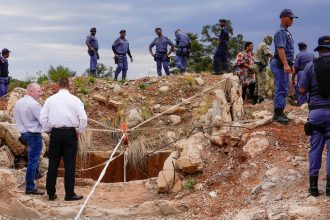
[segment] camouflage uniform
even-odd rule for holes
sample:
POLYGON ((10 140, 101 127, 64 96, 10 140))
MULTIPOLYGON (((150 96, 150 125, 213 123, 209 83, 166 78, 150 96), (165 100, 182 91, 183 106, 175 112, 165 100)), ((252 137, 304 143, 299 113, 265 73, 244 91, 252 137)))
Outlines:
POLYGON ((254 95, 260 99, 265 99, 267 95, 266 93, 265 86, 267 82, 266 81, 266 68, 268 64, 269 60, 269 57, 272 56, 272 53, 269 46, 272 44, 272 36, 268 35, 266 35, 263 42, 262 43, 258 45, 255 55, 255 62, 254 67, 256 75, 256 86, 255 93, 254 95))

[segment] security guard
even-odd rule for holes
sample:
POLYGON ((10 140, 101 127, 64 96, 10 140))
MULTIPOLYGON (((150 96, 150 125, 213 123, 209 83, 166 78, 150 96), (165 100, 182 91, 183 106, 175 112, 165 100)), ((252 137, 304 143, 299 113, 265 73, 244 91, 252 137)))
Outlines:
POLYGON ((288 124, 289 120, 284 113, 284 111, 286 104, 286 99, 288 95, 289 81, 289 74, 294 73, 293 63, 294 57, 294 42, 291 34, 288 29, 293 23, 293 19, 297 18, 290 9, 284 9, 280 14, 281 23, 280 27, 276 32, 274 38, 275 50, 274 59, 271 61, 270 66, 274 76, 274 113, 273 120, 282 124, 288 124))
POLYGON ((98 51, 99 47, 97 38, 95 37, 96 33, 96 28, 94 27, 90 29, 90 33, 91 33, 88 37, 87 35, 86 44, 88 48, 88 53, 90 57, 90 71, 91 75, 96 76, 97 65, 97 61, 100 57, 98 51))
POLYGON ((179 29, 175 32, 176 40, 176 45, 177 49, 176 54, 176 60, 175 64, 178 69, 179 69, 181 73, 184 73, 186 71, 187 65, 187 59, 189 56, 190 51, 191 47, 191 41, 188 35, 183 32, 183 31, 179 29))
POLYGON ((167 76, 171 75, 170 74, 169 67, 169 56, 174 49, 174 45, 168 37, 163 36, 161 28, 156 28, 155 31, 158 36, 158 37, 154 39, 152 43, 150 44, 149 49, 150 54, 153 56, 155 61, 156 61, 157 67, 157 72, 158 76, 162 76, 161 69, 163 64, 163 67, 167 76), (156 46, 156 50, 155 55, 152 50, 152 49, 155 45, 156 46), (168 46, 170 46, 171 47, 169 52, 167 52, 168 46))
POLYGON ((319 52, 319 58, 307 64, 307 65, 301 73, 300 79, 298 82, 299 88, 299 92, 303 94, 310 91, 310 96, 308 102, 310 111, 309 116, 309 120, 305 126, 305 131, 307 135, 311 135, 310 142, 311 147, 309 154, 309 165, 310 187, 309 191, 312 196, 319 196, 318 185, 318 180, 319 170, 321 166, 323 149, 326 143, 327 148, 327 158, 326 169, 327 173, 326 196, 330 196, 330 117, 330 44, 330 36, 321 36, 318 41, 318 46, 314 50, 319 52))
POLYGON ((213 58, 213 74, 217 75, 229 70, 228 57, 228 48, 229 34, 228 30, 226 26, 227 22, 225 19, 219 19, 221 31, 218 39, 219 43, 219 44, 213 58))
MULTIPOLYGON (((301 73, 309 62, 313 60, 313 54, 307 51, 307 44, 303 42, 299 42, 298 45, 300 52, 298 53, 294 62, 295 74, 293 74, 293 82, 296 75, 297 75, 297 83, 300 79, 301 73)), ((297 103, 299 106, 307 102, 307 99, 308 93, 306 94, 300 94, 298 90, 298 84, 296 83, 294 87, 297 98, 297 103)))
POLYGON ((5 47, 2 51, 0 58, 0 97, 4 96, 8 91, 8 86, 10 82, 10 80, 8 76, 9 72, 8 65, 9 67, 8 61, 9 55, 11 51, 10 51, 6 48, 5 47))
POLYGON ((130 58, 131 62, 133 62, 133 59, 130 51, 129 44, 129 43, 125 37, 126 37, 126 30, 122 30, 118 33, 120 33, 120 37, 116 39, 112 46, 112 49, 115 55, 115 62, 117 65, 117 67, 115 73, 115 78, 113 79, 117 80, 119 74, 122 72, 122 80, 124 81, 126 78, 128 67, 127 57, 126 55, 127 53, 130 58))

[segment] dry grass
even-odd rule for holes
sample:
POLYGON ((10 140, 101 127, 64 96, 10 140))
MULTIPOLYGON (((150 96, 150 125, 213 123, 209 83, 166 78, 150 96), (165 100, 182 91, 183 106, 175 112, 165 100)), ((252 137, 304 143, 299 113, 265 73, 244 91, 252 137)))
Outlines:
POLYGON ((78 150, 77 155, 81 162, 83 167, 85 167, 86 163, 87 153, 88 149, 90 148, 92 144, 91 140, 92 132, 90 131, 84 131, 80 136, 78 142, 78 150))
POLYGON ((139 165, 143 167, 144 165, 145 167, 145 160, 140 160, 143 158, 147 155, 148 152, 142 138, 138 138, 140 139, 134 140, 134 141, 129 143, 127 151, 128 155, 128 162, 132 167, 136 167, 139 165))

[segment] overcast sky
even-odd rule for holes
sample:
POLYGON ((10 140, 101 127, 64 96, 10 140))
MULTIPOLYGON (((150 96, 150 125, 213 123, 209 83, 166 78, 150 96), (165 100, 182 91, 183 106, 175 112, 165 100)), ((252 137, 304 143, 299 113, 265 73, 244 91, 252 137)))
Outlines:
POLYGON ((155 65, 148 51, 148 46, 155 37, 154 28, 161 27, 165 35, 174 40, 174 32, 178 27, 185 31, 200 34, 203 25, 216 23, 219 18, 231 19, 234 29, 234 34, 240 33, 244 35, 244 39, 252 41, 256 44, 260 43, 265 33, 273 34, 279 25, 279 12, 285 8, 291 8, 299 17, 290 29, 293 35, 296 44, 301 41, 305 41, 311 49, 316 46, 318 37, 322 35, 330 35, 330 17, 329 12, 330 4, 329 0, 239 0, 170 0, 162 1, 158 0, 118 1, 110 0, 106 1, 96 0, 91 1, 83 0, 70 1, 66 0, 47 1, 43 0, 29 0, 25 1, 13 0, 0 0, 0 14, 1 18, 0 27, 0 48, 6 47, 12 51, 9 62, 10 73, 14 78, 25 79, 27 74, 33 75, 40 70, 45 73, 51 64, 56 66, 60 64, 75 70, 81 75, 89 66, 89 57, 86 51, 85 40, 89 32, 90 27, 94 26, 98 29, 97 36, 100 46, 100 62, 115 67, 111 47, 112 43, 118 36, 119 30, 126 29, 134 62, 129 64, 128 77, 133 78, 145 76, 149 73, 155 74, 155 65))

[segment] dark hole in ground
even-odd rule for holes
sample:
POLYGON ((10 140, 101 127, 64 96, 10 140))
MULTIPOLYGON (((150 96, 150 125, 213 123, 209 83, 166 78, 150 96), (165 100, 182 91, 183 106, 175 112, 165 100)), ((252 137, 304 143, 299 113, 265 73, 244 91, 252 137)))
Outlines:
MULTIPOLYGON (((127 164, 126 171, 126 181, 139 180, 145 179, 158 176, 158 174, 162 169, 165 161, 170 154, 170 152, 159 152, 157 153, 151 154, 145 158, 145 165, 140 165, 137 167, 133 167, 129 164, 127 164)), ((106 173, 101 182, 109 183, 114 182, 124 182, 124 157, 122 154, 121 156, 112 161, 107 169, 106 173)), ((109 159, 110 155, 103 152, 88 152, 84 166, 83 167, 80 161, 77 162, 77 170, 93 167, 97 165, 101 164, 109 159)), ((105 165, 89 170, 76 172, 76 178, 86 178, 90 179, 97 180, 105 165)), ((64 176, 64 171, 59 169, 59 176, 64 176)), ((62 161, 60 167, 63 168, 63 163, 62 161)))

